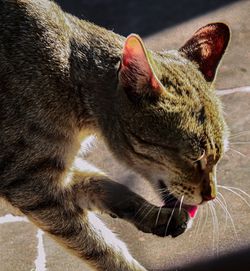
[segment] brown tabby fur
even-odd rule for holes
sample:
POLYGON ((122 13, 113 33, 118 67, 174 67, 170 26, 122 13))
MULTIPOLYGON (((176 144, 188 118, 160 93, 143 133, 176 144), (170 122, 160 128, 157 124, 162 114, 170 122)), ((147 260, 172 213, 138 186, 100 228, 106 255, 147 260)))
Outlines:
POLYGON ((227 130, 222 116, 220 104, 213 90, 211 77, 205 79, 197 65, 188 60, 189 53, 186 46, 182 50, 153 53, 148 51, 148 55, 156 75, 167 91, 156 98, 149 95, 140 94, 137 89, 123 91, 122 79, 119 70, 125 38, 65 13, 54 2, 47 0, 0 0, 0 195, 23 213, 38 226, 77 255, 86 261, 96 270, 125 271, 146 270, 131 257, 124 244, 116 238, 91 211, 98 210, 128 220, 141 230, 162 236, 175 233, 177 227, 186 225, 188 217, 184 209, 180 214, 168 208, 159 209, 125 187, 111 180, 104 174, 77 157, 81 141, 89 135, 95 133, 103 138, 117 158, 147 178, 155 187, 161 179, 178 198, 185 193, 184 203, 198 205, 201 201, 201 193, 204 188, 204 181, 193 162, 199 158, 204 149, 210 165, 206 176, 215 178, 215 165, 224 152, 224 141, 227 136, 227 130), (152 206, 152 211, 142 224, 139 211, 142 205, 152 206), (172 213, 173 217, 166 233, 166 226, 172 213), (154 223, 159 212, 158 225, 154 223))

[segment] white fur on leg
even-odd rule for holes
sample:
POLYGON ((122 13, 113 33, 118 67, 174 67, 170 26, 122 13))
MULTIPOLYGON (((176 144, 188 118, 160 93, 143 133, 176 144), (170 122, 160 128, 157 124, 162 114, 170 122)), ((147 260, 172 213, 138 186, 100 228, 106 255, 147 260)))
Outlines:
POLYGON ((89 153, 94 146, 95 145, 96 137, 97 136, 91 135, 84 139, 81 143, 80 151, 79 152, 79 156, 84 157, 89 153))
POLYGON ((126 262, 127 262, 130 267, 130 268, 126 270, 146 271, 131 255, 128 250, 125 244, 115 236, 115 234, 105 226, 105 225, 94 213, 90 212, 88 212, 88 221, 91 226, 98 236, 96 237, 99 239, 103 239, 99 242, 111 248, 114 253, 113 257, 111 259, 112 261, 116 261, 118 266, 121 261, 126 262))
POLYGON ((126 259, 130 262, 134 261, 128 250, 125 244, 117 238, 113 232, 107 228, 103 222, 92 212, 88 212, 88 220, 91 225, 94 229, 94 231, 100 233, 100 235, 99 235, 104 241, 104 243, 111 247, 116 251, 124 255, 126 259))
POLYGON ((93 165, 92 165, 85 160, 81 159, 82 158, 77 157, 74 162, 73 169, 84 173, 85 175, 90 174, 97 174, 95 173, 101 174, 101 171, 93 165))

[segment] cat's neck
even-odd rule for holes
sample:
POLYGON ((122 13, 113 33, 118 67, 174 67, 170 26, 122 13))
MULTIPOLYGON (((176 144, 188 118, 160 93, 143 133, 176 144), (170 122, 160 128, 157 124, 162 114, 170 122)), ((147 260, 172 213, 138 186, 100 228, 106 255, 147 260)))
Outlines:
POLYGON ((111 116, 115 113, 113 107, 117 89, 117 73, 119 68, 124 38, 110 31, 84 21, 82 21, 77 23, 77 29, 83 34, 81 35, 72 33, 72 37, 70 42, 71 50, 71 58, 70 62, 71 68, 71 79, 77 89, 77 93, 81 96, 79 101, 83 103, 84 113, 88 115, 89 123, 93 122, 94 126, 100 126, 100 124, 107 115, 111 116))

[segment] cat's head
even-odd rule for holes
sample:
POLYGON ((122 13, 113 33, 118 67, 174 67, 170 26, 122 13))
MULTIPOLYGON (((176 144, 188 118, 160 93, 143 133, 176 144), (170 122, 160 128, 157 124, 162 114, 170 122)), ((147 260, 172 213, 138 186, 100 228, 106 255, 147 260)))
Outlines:
POLYGON ((228 133, 226 124, 223 117, 221 105, 213 88, 213 83, 218 65, 227 47, 230 36, 229 28, 224 23, 214 23, 199 29, 179 50, 173 51, 153 52, 147 50, 139 36, 132 34, 125 41, 119 74, 119 81, 118 94, 120 101, 116 104, 121 108, 115 112, 119 112, 119 137, 116 147, 116 154, 149 180, 158 191, 165 197, 171 193, 176 198, 189 205, 197 205, 216 197, 216 166, 225 151, 228 133))

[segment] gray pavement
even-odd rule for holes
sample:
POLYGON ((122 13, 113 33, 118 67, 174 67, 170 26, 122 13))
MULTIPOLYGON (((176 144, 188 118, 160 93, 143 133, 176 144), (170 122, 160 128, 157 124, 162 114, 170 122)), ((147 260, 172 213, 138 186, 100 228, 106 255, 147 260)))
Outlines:
MULTIPOLYGON (((105 216, 103 218, 110 228, 120 236, 127 244, 132 254, 148 269, 154 271, 172 270, 212 271, 235 270, 237 265, 239 271, 250 270, 250 243, 250 208, 245 201, 231 192, 220 189, 226 200, 231 217, 226 217, 225 213, 216 203, 216 210, 218 222, 213 221, 211 213, 206 207, 200 208, 192 229, 183 235, 175 239, 167 238, 161 238, 139 232, 131 225, 121 220, 113 220, 105 216)), ((168 49, 180 47, 190 35, 201 26, 207 23, 217 21, 223 21, 229 24, 232 30, 232 40, 219 71, 216 85, 219 89, 238 86, 250 85, 250 1, 238 1, 221 7, 210 12, 166 28, 162 28, 147 36, 145 40, 149 48, 156 49, 168 49)), ((46 235, 39 235, 36 227, 21 218, 9 216, 14 210, 0 203, 0 271, 56 271, 60 270, 73 271, 89 271, 86 265, 74 256, 70 255, 46 235)), ((225 156, 218 169, 218 178, 219 184, 224 185, 238 187, 250 194, 250 143, 231 144, 231 148, 225 156)), ((93 163, 107 172, 112 177, 118 181, 126 184, 131 188, 145 196, 149 200, 158 203, 157 197, 146 182, 135 174, 115 162, 103 144, 99 142, 94 151, 88 158, 93 163)), ((242 131, 250 131, 250 93, 236 93, 222 98, 225 114, 233 136, 242 131)), ((232 138, 232 142, 245 142, 250 140, 250 133, 241 136, 232 138)), ((244 198, 250 203, 250 198, 241 193, 244 198)))

